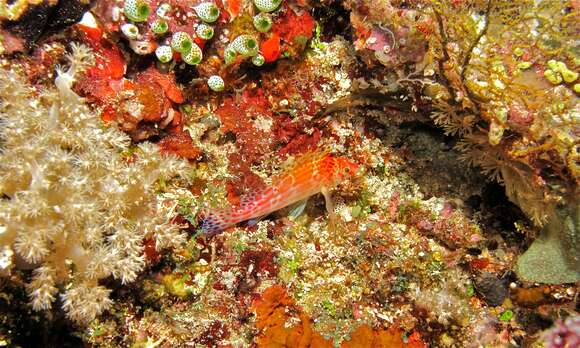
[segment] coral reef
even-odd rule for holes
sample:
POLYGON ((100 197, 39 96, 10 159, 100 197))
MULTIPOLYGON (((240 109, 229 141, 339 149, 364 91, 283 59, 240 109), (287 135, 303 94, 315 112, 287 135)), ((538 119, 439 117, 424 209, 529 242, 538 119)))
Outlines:
MULTIPOLYGON (((579 257, 578 142, 579 55, 577 38, 579 1, 428 0, 194 0, 98 0, 79 24, 62 30, 43 17, 39 29, 32 28, 30 18, 68 7, 69 2, 29 7, 19 19, 2 22, 1 98, 0 263, 0 344, 17 345, 120 347, 539 347, 577 345, 579 257), (312 195, 304 204, 286 207, 245 222, 256 207, 280 207, 280 195, 260 196, 255 192, 295 193, 304 191, 302 155, 319 150, 330 151, 332 158, 348 159, 357 175, 348 175, 330 191, 312 195), (244 206, 247 210, 232 209, 218 235, 208 228, 228 211, 223 208, 244 206)), ((307 170, 316 186, 324 179, 325 168, 307 170)), ((65 25, 78 15, 76 4, 60 24, 65 25)))
POLYGON ((70 66, 67 71, 59 71, 55 81, 57 90, 32 91, 15 72, 3 70, 1 75, 2 105, 0 117, 2 121, 2 145, 0 190, 4 196, 0 208, 0 243, 3 249, 3 274, 8 273, 13 265, 34 269, 32 280, 27 287, 34 310, 50 309, 57 295, 61 292, 63 307, 71 319, 78 322, 87 322, 111 306, 110 291, 98 281, 111 275, 125 284, 134 281, 145 265, 143 238, 154 238, 157 250, 176 245, 184 239, 178 227, 172 224, 174 206, 165 204, 155 193, 157 182, 185 173, 186 165, 173 157, 161 155, 155 145, 144 143, 131 148, 128 136, 114 128, 105 128, 99 119, 70 88, 77 76, 94 62, 92 54, 85 46, 73 45, 69 60, 70 66))

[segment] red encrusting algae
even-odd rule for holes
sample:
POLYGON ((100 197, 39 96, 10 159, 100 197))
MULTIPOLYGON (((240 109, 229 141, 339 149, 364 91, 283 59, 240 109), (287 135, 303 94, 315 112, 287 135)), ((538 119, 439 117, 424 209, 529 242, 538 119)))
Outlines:
MULTIPOLYGON (((293 300, 287 293, 285 288, 280 285, 273 285, 265 290, 260 297, 252 301, 252 310, 256 315, 256 326, 260 331, 255 342, 255 347, 282 348, 292 348, 296 347, 309 348, 329 348, 335 346, 332 340, 327 340, 313 329, 311 320, 293 300), (294 325, 286 325, 290 319, 298 319, 298 323, 294 325)), ((347 348, 424 348, 428 347, 423 341, 420 334, 416 332, 411 333, 404 343, 403 338, 403 331, 397 327, 381 328, 373 328, 367 325, 361 325, 352 332, 350 340, 342 342, 340 347, 347 348)))
POLYGON ((179 131, 168 135, 156 143, 160 148, 161 153, 170 153, 180 157, 192 160, 197 159, 202 155, 202 151, 194 145, 189 133, 185 131, 179 131))

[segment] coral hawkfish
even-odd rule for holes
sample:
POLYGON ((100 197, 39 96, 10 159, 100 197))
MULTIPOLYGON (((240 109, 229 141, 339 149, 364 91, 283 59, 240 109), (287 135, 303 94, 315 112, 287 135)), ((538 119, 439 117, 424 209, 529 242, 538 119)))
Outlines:
POLYGON ((328 149, 325 149, 307 153, 296 159, 293 165, 283 171, 279 177, 274 178, 270 186, 262 190, 249 193, 241 197, 240 204, 221 210, 206 213, 201 228, 206 234, 216 234, 240 222, 260 218, 292 204, 300 202, 295 210, 301 212, 304 208, 307 199, 311 196, 320 192, 324 195, 329 216, 332 226, 334 222, 334 210, 330 190, 341 182, 355 175, 358 171, 359 165, 344 157, 334 157, 328 149))

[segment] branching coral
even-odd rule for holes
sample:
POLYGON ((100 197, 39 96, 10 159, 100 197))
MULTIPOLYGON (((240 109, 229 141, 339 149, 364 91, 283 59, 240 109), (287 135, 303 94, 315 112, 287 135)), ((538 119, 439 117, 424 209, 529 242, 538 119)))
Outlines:
POLYGON ((70 68, 65 72, 59 71, 55 82, 58 90, 50 89, 35 93, 13 71, 4 71, 0 74, 2 137, 2 153, 0 157, 0 191, 4 197, 0 204, 0 245, 12 250, 19 262, 35 269, 32 280, 27 286, 34 310, 49 309, 59 291, 59 286, 64 285, 63 306, 71 320, 82 323, 92 319, 111 305, 108 289, 99 284, 99 280, 111 276, 125 284, 134 281, 145 264, 142 242, 144 238, 154 238, 158 249, 178 244, 184 239, 177 227, 171 223, 174 206, 168 207, 160 203, 155 193, 156 182, 184 173, 186 164, 171 156, 162 156, 155 145, 146 143, 131 148, 129 138, 115 128, 104 128, 99 119, 70 88, 77 74, 85 69, 92 61, 90 51, 84 47, 73 45, 70 68))

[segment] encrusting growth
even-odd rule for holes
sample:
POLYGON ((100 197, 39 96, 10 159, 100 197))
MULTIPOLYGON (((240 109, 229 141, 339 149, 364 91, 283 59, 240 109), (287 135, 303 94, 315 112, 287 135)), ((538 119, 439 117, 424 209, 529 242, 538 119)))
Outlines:
POLYGON ((174 206, 166 207, 155 192, 158 180, 168 180, 186 171, 186 164, 174 157, 161 155, 156 145, 143 143, 131 148, 129 137, 114 127, 105 128, 100 120, 71 89, 76 76, 94 62, 92 54, 86 47, 73 44, 69 70, 65 72, 57 70, 56 88, 38 92, 28 87, 16 73, 5 70, 0 73, 0 108, 2 152, 0 156, 0 192, 4 197, 0 202, 0 248, 4 251, 2 255, 0 275, 9 274, 14 263, 34 269, 32 281, 26 286, 35 311, 49 309, 60 291, 64 307, 69 318, 80 324, 89 321, 111 306, 110 290, 99 284, 99 280, 111 276, 125 284, 134 281, 145 264, 143 240, 148 237, 154 240, 157 250, 177 245, 185 239, 177 226, 171 223, 174 206))

